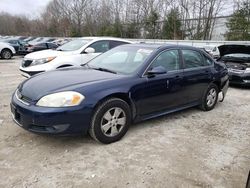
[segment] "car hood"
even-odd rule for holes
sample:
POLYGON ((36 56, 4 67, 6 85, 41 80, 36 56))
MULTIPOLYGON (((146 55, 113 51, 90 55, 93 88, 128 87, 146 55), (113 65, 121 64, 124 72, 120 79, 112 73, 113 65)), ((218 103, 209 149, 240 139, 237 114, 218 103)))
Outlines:
POLYGON ((24 58, 27 59, 31 59, 33 60, 46 58, 51 57, 55 57, 68 55, 72 55, 75 53, 72 51, 60 51, 54 50, 48 49, 50 50, 44 50, 36 52, 31 53, 26 55, 24 58))
POLYGON ((241 53, 246 54, 250 54, 250 45, 221 45, 223 46, 219 46, 218 48, 220 52, 220 56, 222 56, 230 54, 241 53))
POLYGON ((36 101, 45 95, 57 92, 64 91, 71 91, 87 85, 112 79, 117 79, 123 76, 121 75, 91 69, 79 68, 74 68, 70 69, 66 67, 65 69, 61 69, 40 74, 34 76, 20 84, 18 88, 21 94, 32 101, 36 101))

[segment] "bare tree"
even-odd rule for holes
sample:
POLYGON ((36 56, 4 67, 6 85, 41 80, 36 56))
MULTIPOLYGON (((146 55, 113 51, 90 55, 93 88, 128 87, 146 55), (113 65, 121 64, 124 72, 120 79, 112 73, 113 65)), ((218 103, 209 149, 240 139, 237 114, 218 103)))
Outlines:
POLYGON ((180 18, 182 34, 181 38, 198 39, 211 39, 217 17, 227 1, 225 0, 104 0, 52 0, 47 6, 39 19, 33 20, 29 20, 28 18, 8 15, 2 13, 0 17, 0 34, 33 35, 60 36, 73 36, 96 35, 108 35, 124 37, 139 37, 162 38, 161 34, 165 21, 167 15, 174 9, 180 13, 180 18))

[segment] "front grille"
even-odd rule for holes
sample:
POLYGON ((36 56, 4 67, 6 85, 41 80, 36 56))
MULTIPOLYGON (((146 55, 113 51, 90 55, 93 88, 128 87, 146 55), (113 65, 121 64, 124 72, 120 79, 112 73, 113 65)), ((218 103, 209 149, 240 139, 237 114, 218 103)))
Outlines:
POLYGON ((22 65, 23 67, 27 67, 30 66, 33 61, 31 60, 23 60, 22 65))

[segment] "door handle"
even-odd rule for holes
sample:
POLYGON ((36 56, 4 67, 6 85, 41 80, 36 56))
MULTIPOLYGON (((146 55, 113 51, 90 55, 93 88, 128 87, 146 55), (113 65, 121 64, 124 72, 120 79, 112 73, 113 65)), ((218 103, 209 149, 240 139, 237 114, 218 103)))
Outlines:
POLYGON ((168 90, 169 87, 169 80, 167 80, 167 81, 166 85, 168 90))

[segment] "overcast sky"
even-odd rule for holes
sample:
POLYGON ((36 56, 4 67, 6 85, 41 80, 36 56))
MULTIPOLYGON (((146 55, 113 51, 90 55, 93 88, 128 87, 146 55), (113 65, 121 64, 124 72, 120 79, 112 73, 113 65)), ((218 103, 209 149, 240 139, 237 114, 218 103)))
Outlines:
POLYGON ((0 0, 0 12, 4 11, 13 15, 20 15, 20 14, 28 16, 30 18, 35 18, 39 16, 39 15, 45 7, 51 0, 0 0))
MULTIPOLYGON (((28 17, 32 19, 39 17, 40 14, 44 9, 49 2, 53 0, 0 0, 0 12, 4 11, 13 15, 25 15, 28 17)), ((227 15, 231 14, 233 10, 231 2, 234 0, 228 0, 228 4, 226 4, 222 10, 221 10, 219 15, 227 15)))

